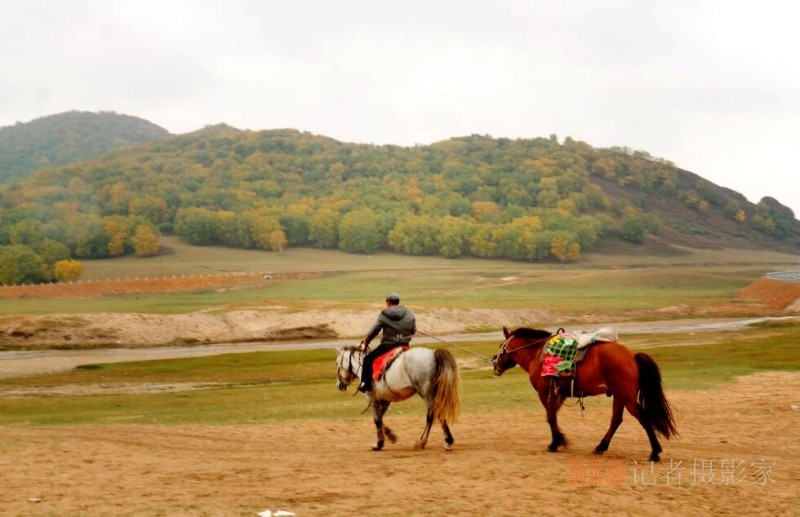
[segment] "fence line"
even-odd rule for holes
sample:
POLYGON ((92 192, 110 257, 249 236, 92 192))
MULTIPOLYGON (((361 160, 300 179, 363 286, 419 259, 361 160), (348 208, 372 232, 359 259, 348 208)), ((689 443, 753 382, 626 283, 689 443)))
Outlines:
POLYGON ((190 275, 181 274, 179 278, 176 274, 153 277, 140 277, 78 280, 65 282, 44 282, 32 284, 0 284, 0 293, 10 289, 31 288, 36 289, 48 287, 55 288, 70 286, 75 287, 103 284, 111 285, 125 283, 148 283, 178 280, 205 279, 217 278, 221 279, 228 278, 239 278, 243 279, 247 277, 257 278, 261 280, 317 278, 324 275, 324 272, 297 272, 275 273, 268 271, 249 272, 245 271, 231 271, 215 273, 190 275))

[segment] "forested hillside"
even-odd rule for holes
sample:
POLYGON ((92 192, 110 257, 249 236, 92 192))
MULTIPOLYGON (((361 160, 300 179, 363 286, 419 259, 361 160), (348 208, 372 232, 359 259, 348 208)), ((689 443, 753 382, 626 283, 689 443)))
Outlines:
POLYGON ((72 257, 103 257, 132 252, 147 255, 157 252, 157 233, 174 233, 192 244, 280 250, 287 246, 312 246, 365 254, 384 249, 410 254, 492 257, 531 261, 576 261, 601 241, 676 243, 701 246, 758 247, 788 251, 800 251, 800 224, 789 209, 769 197, 754 205, 740 195, 643 153, 622 148, 598 149, 568 138, 509 139, 475 135, 412 148, 344 143, 295 130, 243 131, 221 125, 115 152, 92 160, 42 172, 22 184, 5 186, 0 191, 0 244, 35 246, 42 238, 65 245, 72 257))
POLYGON ((33 121, 0 128, 0 182, 5 183, 31 175, 34 171, 48 167, 64 165, 88 159, 121 148, 167 137, 169 133, 164 129, 140 118, 108 112, 94 113, 73 111, 40 118, 33 121))

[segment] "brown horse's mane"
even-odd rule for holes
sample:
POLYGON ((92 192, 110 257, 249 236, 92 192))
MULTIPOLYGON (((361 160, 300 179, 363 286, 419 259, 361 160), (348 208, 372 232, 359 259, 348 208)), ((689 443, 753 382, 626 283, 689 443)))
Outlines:
POLYGON ((551 336, 553 334, 546 330, 523 327, 520 327, 511 332, 512 335, 523 338, 539 339, 551 336))

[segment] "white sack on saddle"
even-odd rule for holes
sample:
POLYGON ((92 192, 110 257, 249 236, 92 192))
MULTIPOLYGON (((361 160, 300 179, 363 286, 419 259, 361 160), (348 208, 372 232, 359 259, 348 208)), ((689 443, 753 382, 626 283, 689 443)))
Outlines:
POLYGON ((618 333, 616 329, 612 327, 605 327, 589 332, 585 331, 579 332, 577 336, 578 340, 578 349, 584 348, 591 344, 601 342, 616 342, 618 339, 618 333))

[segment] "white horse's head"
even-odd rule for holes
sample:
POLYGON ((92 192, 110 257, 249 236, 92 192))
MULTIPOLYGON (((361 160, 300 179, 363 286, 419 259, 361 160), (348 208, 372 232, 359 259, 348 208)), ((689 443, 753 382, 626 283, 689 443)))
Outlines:
POLYGON ((347 346, 345 347, 337 347, 336 350, 338 355, 336 360, 337 368, 337 388, 341 391, 346 391, 348 386, 352 383, 352 381, 359 378, 363 350, 358 346, 347 346))

